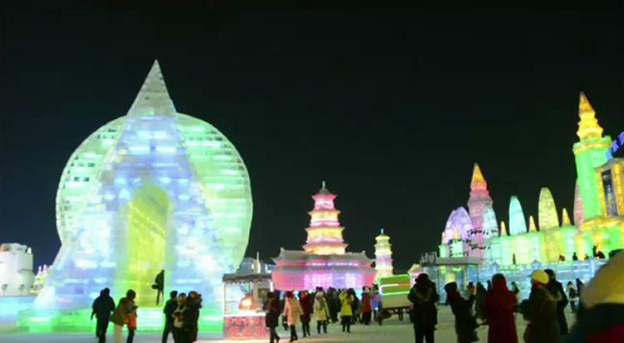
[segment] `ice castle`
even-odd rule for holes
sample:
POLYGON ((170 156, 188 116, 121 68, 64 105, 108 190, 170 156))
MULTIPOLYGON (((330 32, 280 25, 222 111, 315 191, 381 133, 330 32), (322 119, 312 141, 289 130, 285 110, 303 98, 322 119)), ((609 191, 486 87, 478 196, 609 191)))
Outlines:
POLYGON ((580 93, 578 141, 573 145, 577 174, 574 207, 574 225, 571 221, 567 210, 563 207, 560 217, 551 191, 547 187, 540 190, 536 224, 533 216, 526 217, 520 201, 516 196, 512 196, 509 204, 508 225, 502 221, 499 227, 485 179, 479 166, 474 165, 467 210, 463 207, 453 210, 448 219, 437 254, 427 254, 422 257, 420 263, 422 270, 430 273, 440 286, 451 281, 457 281, 461 286, 470 281, 485 283, 494 273, 502 272, 512 281, 525 285, 522 293, 529 291, 528 276, 536 268, 550 268, 556 271, 560 280, 568 281, 576 279, 588 280, 605 261, 611 251, 623 248, 624 234, 624 158, 612 158, 611 150, 624 144, 624 134, 620 135, 618 141, 602 135, 603 131, 587 98, 580 93))
POLYGON ((108 123, 90 135, 71 156, 61 176, 56 200, 57 226, 62 246, 49 272, 46 285, 35 301, 35 311, 28 326, 67 330, 90 327, 88 320, 92 301, 104 287, 109 287, 116 301, 129 289, 136 290, 139 309, 139 327, 146 329, 162 326, 161 306, 156 304, 156 292, 152 287, 158 274, 164 270, 165 295, 172 290, 183 292, 195 290, 202 294, 204 299, 203 319, 220 318, 220 296, 222 275, 236 270, 243 258, 248 241, 252 212, 252 200, 249 176, 244 162, 232 143, 213 126, 199 119, 178 112, 169 96, 159 65, 155 62, 128 113, 108 123))

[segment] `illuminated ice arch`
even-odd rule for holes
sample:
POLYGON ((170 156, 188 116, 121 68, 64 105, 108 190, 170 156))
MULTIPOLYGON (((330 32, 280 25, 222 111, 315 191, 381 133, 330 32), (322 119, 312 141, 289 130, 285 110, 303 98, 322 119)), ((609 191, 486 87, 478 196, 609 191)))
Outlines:
POLYGON ((63 309, 79 309, 89 305, 92 298, 104 287, 110 287, 117 298, 130 287, 137 291, 140 305, 154 306, 155 292, 151 287, 157 273, 164 268, 167 288, 188 292, 193 289, 203 292, 206 303, 216 299, 223 272, 232 272, 242 260, 247 245, 252 214, 251 188, 247 170, 238 152, 229 140, 210 124, 176 111, 167 91, 159 66, 155 63, 127 115, 110 122, 88 137, 71 156, 63 172, 57 195, 57 226, 62 245, 53 267, 46 287, 37 300, 38 306, 51 307, 62 304, 63 309))

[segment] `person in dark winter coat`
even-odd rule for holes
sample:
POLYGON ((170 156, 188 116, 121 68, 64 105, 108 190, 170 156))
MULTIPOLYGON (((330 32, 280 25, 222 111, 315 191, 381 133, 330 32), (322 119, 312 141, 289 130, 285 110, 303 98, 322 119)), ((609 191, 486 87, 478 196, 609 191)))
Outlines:
POLYGON ((114 301, 110 295, 110 290, 107 288, 101 290, 99 297, 95 299, 92 305, 92 309, 91 320, 95 316, 97 320, 96 335, 99 339, 99 343, 104 343, 106 339, 106 334, 112 312, 115 310, 115 305, 114 301))
POLYGON ((416 343, 422 343, 426 340, 427 343, 434 343, 434 333, 437 322, 437 311, 436 304, 439 299, 438 295, 427 274, 423 273, 418 275, 416 282, 408 295, 408 299, 413 304, 409 314, 412 321, 414 329, 416 343))
POLYGON ((455 329, 457 336, 457 343, 469 343, 479 341, 475 330, 478 326, 477 322, 472 313, 472 306, 474 302, 475 295, 470 295, 468 299, 463 299, 457 289, 457 285, 454 281, 443 286, 445 291, 446 291, 448 300, 455 318, 455 329))
POLYGON ((182 330, 185 336, 183 343, 191 343, 197 341, 198 329, 198 325, 200 313, 200 310, 202 306, 202 299, 200 294, 195 291, 191 291, 188 296, 186 300, 186 305, 187 309, 184 315, 183 325, 182 330))
POLYGON ((553 270, 549 269, 545 270, 549 277, 549 283, 545 286, 553 296, 557 302, 557 308, 558 320, 560 328, 560 334, 563 336, 568 333, 568 328, 567 321, 565 315, 565 308, 568 303, 568 298, 562 284, 556 280, 556 276, 553 270))
POLYGON ((336 289, 329 287, 328 290, 326 297, 331 320, 332 323, 337 323, 338 321, 338 313, 340 309, 340 303, 336 289))
POLYGON ((532 287, 529 299, 524 301, 520 306, 520 311, 529 323, 523 336, 526 343, 559 343, 561 340, 558 320, 556 300, 546 288, 549 281, 548 275, 542 270, 535 270, 531 275, 532 287))
POLYGON ((475 317, 481 319, 483 319, 483 303, 485 299, 487 292, 486 288, 479 282, 476 287, 475 304, 475 317))
POLYGON ((624 252, 620 251, 611 257, 608 263, 601 268, 590 282, 583 289, 580 302, 584 310, 578 313, 576 324, 572 328, 565 341, 567 343, 624 343, 624 292, 622 288, 624 284, 624 252))
POLYGON ((313 311, 313 300, 307 291, 300 292, 300 298, 299 300, 302 311, 302 313, 300 317, 302 325, 303 337, 311 336, 310 327, 311 316, 313 311))
POLYGON ((266 314, 265 321, 266 327, 268 327, 270 331, 270 343, 279 343, 280 338, 276 331, 276 327, 279 325, 280 309, 280 305, 278 297, 274 292, 268 292, 268 299, 264 307, 266 314))
POLYGON ((174 329, 174 319, 173 315, 178 306, 177 302, 177 298, 178 292, 173 290, 170 294, 170 298, 165 304, 163 311, 165 318, 165 324, 162 337, 162 343, 167 343, 168 337, 170 333, 174 336, 174 343, 176 340, 174 329))
POLYGON ((486 322, 489 327, 488 332, 488 343, 518 343, 515 319, 514 313, 518 310, 518 305, 516 295, 507 288, 505 277, 501 274, 495 274, 492 279, 492 288, 486 295, 483 306, 483 312, 486 322))

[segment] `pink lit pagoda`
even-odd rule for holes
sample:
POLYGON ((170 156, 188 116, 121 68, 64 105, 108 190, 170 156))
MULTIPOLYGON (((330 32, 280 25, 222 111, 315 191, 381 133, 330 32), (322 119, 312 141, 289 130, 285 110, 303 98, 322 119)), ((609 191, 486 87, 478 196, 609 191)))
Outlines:
POLYGON ((342 233, 344 229, 337 218, 341 211, 336 210, 333 201, 337 197, 326 189, 324 181, 321 190, 313 198, 315 203, 313 210, 308 213, 311 217, 310 225, 306 230, 308 235, 306 243, 303 247, 305 251, 294 251, 281 249, 279 257, 273 259, 277 266, 272 273, 274 287, 279 290, 311 290, 317 287, 351 288, 358 289, 364 286, 372 286, 375 276, 375 271, 371 266, 372 261, 363 253, 352 253, 346 252, 347 244, 344 243, 342 233))

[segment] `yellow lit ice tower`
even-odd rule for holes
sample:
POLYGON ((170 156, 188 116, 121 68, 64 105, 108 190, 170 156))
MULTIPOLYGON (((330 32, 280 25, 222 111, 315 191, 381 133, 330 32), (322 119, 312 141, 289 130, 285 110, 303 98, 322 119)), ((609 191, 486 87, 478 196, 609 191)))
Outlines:
POLYGON ((577 240, 578 248, 580 257, 591 256, 599 250, 605 254, 612 250, 622 248, 622 238, 624 234, 624 193, 622 168, 624 168, 624 161, 619 158, 608 159, 608 154, 611 147, 617 147, 624 142, 612 141, 610 137, 602 135, 603 131, 595 116, 595 112, 585 95, 581 93, 580 97, 579 112, 580 121, 577 133, 579 140, 573 147, 577 169, 578 185, 583 218, 579 226, 582 233, 577 240))
POLYGON ((241 261, 247 245, 252 215, 252 202, 249 176, 243 160, 231 142, 213 126, 201 120, 178 112, 169 96, 158 63, 154 64, 127 114, 108 123, 89 136, 71 156, 62 174, 56 200, 57 226, 62 245, 48 276, 48 282, 36 300, 36 308, 51 316, 37 319, 39 323, 48 323, 50 329, 89 327, 88 315, 75 315, 76 310, 89 312, 90 304, 102 288, 109 287, 117 300, 130 288, 137 292, 140 327, 144 329, 162 325, 160 305, 156 306, 156 293, 151 287, 158 273, 164 270, 164 290, 199 291, 204 296, 204 318, 220 315, 219 296, 222 273, 235 271, 241 261))

